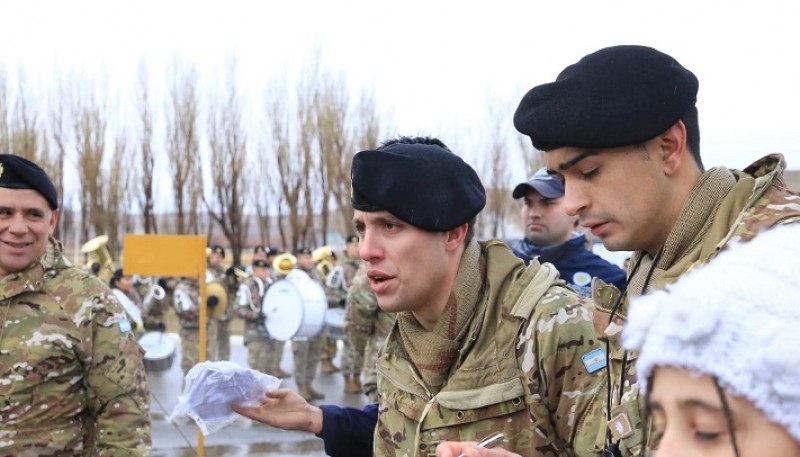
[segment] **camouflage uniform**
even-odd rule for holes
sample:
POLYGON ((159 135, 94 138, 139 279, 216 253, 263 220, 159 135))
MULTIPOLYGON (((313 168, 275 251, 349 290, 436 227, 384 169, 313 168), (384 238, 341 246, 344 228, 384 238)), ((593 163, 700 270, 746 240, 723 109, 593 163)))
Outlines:
MULTIPOLYGON (((311 387, 311 383, 315 377, 321 349, 320 344, 320 334, 303 340, 292 340, 292 349, 294 361, 294 372, 296 382, 301 391, 304 386, 311 387)), ((319 274, 315 268, 308 270, 303 269, 299 266, 296 268, 308 274, 310 278, 320 284, 322 284, 319 274)))
MULTIPOLYGON (((653 268, 653 259, 644 252, 636 252, 630 261, 631 269, 642 259, 641 265, 629 278, 628 296, 635 296, 661 288, 677 280, 691 269, 710 261, 731 242, 751 240, 759 232, 777 224, 800 222, 800 195, 785 189, 782 175, 785 165, 782 155, 774 154, 761 159, 742 171, 731 171, 735 184, 716 205, 713 213, 708 216, 709 226, 700 233, 679 236, 674 227, 667 245, 681 243, 691 247, 672 259, 661 258, 653 268), (646 290, 642 290, 643 280, 652 266, 652 278, 646 290)), ((619 340, 619 335, 627 315, 628 299, 623 296, 613 325, 609 325, 610 312, 620 295, 618 289, 596 280, 593 284, 593 297, 596 304, 595 314, 596 326, 603 340, 610 344, 610 368, 612 380, 612 406, 609 427, 615 440, 621 439, 620 446, 623 455, 632 457, 640 455, 642 442, 646 440, 648 453, 657 447, 653 434, 645 430, 645 421, 640 412, 645 410, 644 399, 639 394, 639 386, 635 375, 637 354, 633 352, 624 353, 619 340), (620 402, 620 385, 623 356, 625 356, 625 382, 620 402)), ((606 427, 602 427, 597 436, 596 449, 601 449, 605 441, 606 427)), ((712 169, 708 173, 720 170, 712 169)))
MULTIPOLYGON (((181 340, 181 367, 184 375, 195 365, 200 362, 199 357, 200 338, 199 315, 200 289, 196 280, 188 278, 181 278, 173 291, 173 298, 180 325, 179 335, 181 340), (190 303, 182 304, 179 298, 179 294, 186 294, 190 303)), ((206 325, 206 360, 213 360, 213 353, 212 342, 217 341, 216 327, 212 324, 212 320, 207 318, 206 325)))
POLYGON ((150 400, 142 359, 143 352, 134 338, 122 308, 108 287, 95 277, 74 267, 63 256, 61 243, 51 239, 45 254, 23 271, 11 274, 0 280, 0 318, 5 324, 0 334, 0 455, 119 456, 148 456, 151 445, 150 400))
POLYGON ((358 271, 352 281, 348 290, 347 307, 345 317, 345 329, 349 341, 355 350, 363 354, 362 381, 363 390, 370 402, 377 402, 377 381, 376 362, 380 351, 386 338, 393 326, 396 318, 395 314, 385 312, 379 308, 376 297, 371 288, 366 272, 366 268, 362 267, 358 271))
POLYGON ((269 285, 256 276, 251 276, 244 281, 236 297, 234 305, 234 312, 236 316, 244 320, 244 343, 247 349, 249 367, 261 372, 274 375, 279 364, 282 351, 283 343, 270 338, 263 324, 264 315, 261 309, 261 301, 269 285), (248 288, 250 295, 250 301, 239 295, 243 293, 242 288, 248 288))
MULTIPOLYGON (((358 352, 348 337, 343 340, 342 360, 341 369, 345 378, 352 377, 356 379, 361 375, 361 368, 364 363, 364 352, 363 348, 358 352)), ((345 304, 345 313, 348 307, 347 302, 348 292, 355 276, 361 263, 359 259, 346 258, 342 263, 342 269, 344 272, 344 282, 339 289, 343 296, 345 304)))
MULTIPOLYGON (((209 337, 208 342, 211 347, 210 352, 213 356, 213 360, 230 360, 230 322, 233 316, 233 307, 229 304, 224 313, 218 317, 214 317, 210 319, 210 326, 214 327, 212 331, 215 335, 214 339, 209 337)), ((225 267, 214 265, 208 263, 207 280, 215 280, 220 282, 228 293, 229 299, 232 298, 225 279, 225 267)))
POLYGON ((588 303, 565 286, 552 265, 533 262, 528 268, 503 244, 496 240, 480 244, 486 267, 486 291, 478 301, 469 326, 469 335, 463 343, 445 384, 436 395, 431 395, 404 348, 398 325, 393 326, 378 361, 379 418, 375 431, 374 446, 375 456, 416 456, 435 455, 436 445, 443 440, 476 441, 498 431, 505 433, 504 447, 526 456, 593 456, 594 433, 579 435, 577 429, 598 430, 601 413, 598 407, 605 392, 605 371, 595 361, 602 350, 595 336, 588 303))
POLYGON ((136 283, 134 290, 135 295, 139 297, 139 301, 136 301, 137 304, 141 303, 143 311, 142 315, 145 331, 161 330, 165 329, 165 314, 168 306, 166 298, 160 300, 153 297, 149 299, 150 303, 145 303, 144 300, 148 295, 153 285, 157 284, 154 277, 152 285, 148 283, 136 283))

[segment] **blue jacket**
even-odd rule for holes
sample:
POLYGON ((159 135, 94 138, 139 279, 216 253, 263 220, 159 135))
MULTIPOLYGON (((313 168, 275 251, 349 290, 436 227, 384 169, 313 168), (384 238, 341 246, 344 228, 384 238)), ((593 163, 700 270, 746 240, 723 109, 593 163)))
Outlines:
POLYGON ((371 457, 373 453, 373 436, 378 417, 378 403, 367 404, 363 409, 327 405, 322 405, 323 419, 323 427, 321 432, 318 436, 323 439, 326 455, 334 457, 371 457))
POLYGON ((625 271, 588 250, 585 246, 586 240, 584 235, 578 234, 562 245, 546 247, 540 247, 532 244, 523 238, 512 246, 513 253, 527 264, 536 256, 542 264, 546 262, 553 264, 559 272, 562 279, 579 294, 587 297, 591 297, 591 281, 592 277, 598 277, 607 283, 614 284, 620 291, 624 291, 626 286, 626 275, 625 271))

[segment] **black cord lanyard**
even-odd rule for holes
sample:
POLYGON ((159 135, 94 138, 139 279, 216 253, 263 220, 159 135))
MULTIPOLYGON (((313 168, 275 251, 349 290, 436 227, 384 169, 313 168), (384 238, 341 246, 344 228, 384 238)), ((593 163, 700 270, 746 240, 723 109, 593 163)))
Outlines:
MULTIPOLYGON (((611 409, 613 390, 613 385, 611 377, 610 352, 610 338, 605 341, 606 349, 607 399, 607 420, 611 420, 611 409)), ((627 295, 631 279, 632 279, 638 270, 644 258, 643 254, 638 260, 626 281, 625 291, 620 294, 612 307, 608 323, 611 324, 623 300, 627 295)), ((612 443, 611 429, 607 427, 606 434, 606 448, 602 455, 612 457, 621 455, 619 452, 618 443, 612 443)), ((663 246, 656 254, 645 278, 642 289, 642 293, 646 292, 655 269, 660 259, 663 250, 663 246)), ((619 402, 621 405, 624 389, 625 371, 627 367, 628 357, 628 351, 624 349, 621 364, 621 379, 619 391, 619 402)))

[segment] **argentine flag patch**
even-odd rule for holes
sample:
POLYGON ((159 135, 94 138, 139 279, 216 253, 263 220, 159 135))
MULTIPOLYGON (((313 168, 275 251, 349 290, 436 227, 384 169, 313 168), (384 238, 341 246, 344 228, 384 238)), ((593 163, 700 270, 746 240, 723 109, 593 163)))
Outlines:
POLYGON ((605 353, 602 348, 598 348, 587 353, 582 356, 582 360, 585 367, 590 374, 595 372, 601 369, 606 367, 606 362, 605 353))
POLYGON ((130 323, 127 319, 124 318, 119 321, 119 327, 121 332, 124 333, 130 332, 132 329, 132 327, 130 323))

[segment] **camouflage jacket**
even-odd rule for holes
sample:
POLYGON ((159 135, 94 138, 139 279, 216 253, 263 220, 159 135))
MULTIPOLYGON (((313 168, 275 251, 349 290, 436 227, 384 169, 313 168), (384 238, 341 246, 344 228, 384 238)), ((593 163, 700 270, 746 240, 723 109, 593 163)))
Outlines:
MULTIPOLYGON (((652 280, 646 292, 662 288, 668 284, 674 282, 691 269, 710 261, 731 242, 751 240, 761 231, 778 224, 800 222, 800 194, 786 189, 782 174, 786 164, 780 154, 767 155, 742 171, 730 170, 736 181, 733 187, 718 204, 709 228, 702 238, 692 240, 692 248, 682 256, 668 263, 660 262, 653 268, 652 280)), ((627 315, 628 297, 622 297, 613 323, 609 323, 610 313, 620 294, 617 289, 596 279, 593 283, 593 299, 596 305, 595 316, 597 329, 604 341, 608 341, 611 349, 609 368, 612 380, 612 408, 608 426, 615 441, 619 440, 623 456, 639 456, 643 442, 647 442, 648 453, 658 447, 641 413, 645 408, 643 396, 639 396, 639 388, 636 377, 636 352, 624 352, 619 339, 627 315), (625 374, 623 388, 621 392, 623 361, 625 357, 625 374)), ((634 266, 642 257, 652 265, 652 259, 646 253, 636 252, 629 263, 634 266)), ((606 427, 598 433, 596 446, 601 447, 605 441, 606 427)), ((632 284, 636 275, 646 275, 649 268, 639 268, 629 280, 632 284)), ((629 293, 634 296, 642 292, 629 288, 629 293)))
POLYGON ((590 308, 583 298, 566 288, 552 265, 533 262, 528 268, 503 244, 497 241, 481 243, 482 254, 486 261, 486 294, 477 304, 465 341, 441 391, 432 397, 404 349, 397 324, 390 332, 378 362, 379 419, 375 430, 374 447, 376 456, 418 456, 435 455, 436 445, 443 440, 476 441, 498 430, 506 434, 503 447, 525 456, 593 456, 592 447, 601 414, 598 408, 605 393, 602 349, 594 334, 590 308))
POLYGON ((396 319, 395 314, 385 312, 379 308, 375 294, 372 290, 366 273, 366 269, 362 267, 358 270, 349 287, 345 314, 345 331, 350 342, 358 352, 363 352, 369 341, 383 341, 389 333, 396 319))
POLYGON ((267 340, 267 334, 262 322, 264 315, 262 311, 262 299, 268 287, 266 282, 254 276, 250 276, 240 285, 233 304, 235 315, 244 320, 244 334, 243 339, 245 344, 254 341, 267 340))
POLYGON ((94 276, 72 266, 63 256, 61 244, 51 239, 46 253, 22 272, 11 274, 0 280, 0 315, 5 324, 0 334, 0 455, 46 455, 137 456, 148 455, 151 444, 150 399, 142 359, 144 353, 134 338, 121 306, 107 286, 94 276))

